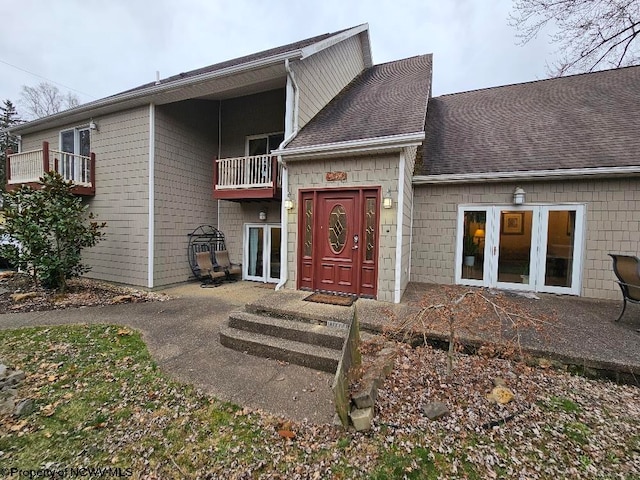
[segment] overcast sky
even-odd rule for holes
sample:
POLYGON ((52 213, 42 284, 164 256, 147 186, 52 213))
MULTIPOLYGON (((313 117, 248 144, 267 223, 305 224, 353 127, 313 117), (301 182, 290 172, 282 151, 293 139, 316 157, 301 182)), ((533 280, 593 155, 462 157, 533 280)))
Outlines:
POLYGON ((555 49, 544 36, 525 46, 517 45, 516 31, 507 24, 513 0, 393 0, 389 1, 303 0, 1 0, 0 5, 0 100, 9 99, 18 104, 21 85, 34 86, 44 80, 56 83, 61 90, 75 92, 83 103, 117 93, 154 80, 156 69, 164 77, 317 35, 365 23, 369 24, 374 63, 381 63, 425 53, 434 53, 433 94, 437 95, 546 78, 545 64, 552 61, 555 49))

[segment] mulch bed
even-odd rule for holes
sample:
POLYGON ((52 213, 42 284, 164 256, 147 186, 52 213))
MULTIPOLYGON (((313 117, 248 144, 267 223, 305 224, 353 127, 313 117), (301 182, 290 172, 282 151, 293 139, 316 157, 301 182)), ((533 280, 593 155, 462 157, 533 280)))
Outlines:
POLYGON ((63 294, 53 290, 48 290, 35 285, 31 276, 23 273, 5 272, 0 275, 0 314, 7 313, 42 311, 92 306, 109 305, 119 303, 134 303, 164 300, 168 298, 166 295, 138 290, 132 288, 114 285, 104 282, 83 278, 76 278, 68 281, 68 290, 63 294))

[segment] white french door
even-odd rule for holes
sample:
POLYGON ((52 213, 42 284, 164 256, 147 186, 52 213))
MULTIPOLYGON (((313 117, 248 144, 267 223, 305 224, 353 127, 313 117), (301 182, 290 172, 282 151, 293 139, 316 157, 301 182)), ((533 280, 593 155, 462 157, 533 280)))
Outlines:
POLYGON ((279 224, 245 224, 244 245, 243 278, 249 280, 274 283, 280 281, 280 274, 281 264, 280 260, 281 228, 279 224))
POLYGON ((572 294, 580 294, 584 236, 584 205, 481 206, 470 205, 459 207, 458 214, 455 279, 458 284, 495 287, 507 289, 572 294))

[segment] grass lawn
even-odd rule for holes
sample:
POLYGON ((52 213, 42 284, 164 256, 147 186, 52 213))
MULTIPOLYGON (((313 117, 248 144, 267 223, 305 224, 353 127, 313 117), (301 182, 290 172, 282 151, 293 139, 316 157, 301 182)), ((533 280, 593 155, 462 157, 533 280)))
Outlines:
MULTIPOLYGON (((570 393, 552 391, 529 406, 545 421, 542 428, 519 430, 505 424, 488 430, 460 427, 414 428, 395 424, 382 412, 375 428, 369 433, 348 432, 331 426, 289 422, 258 411, 251 411, 210 398, 191 387, 172 381, 157 368, 139 334, 124 327, 82 325, 0 331, 0 360, 10 367, 24 370, 27 375, 18 390, 19 398, 34 398, 36 411, 22 418, 0 416, 0 477, 11 478, 10 469, 34 470, 42 468, 60 471, 77 467, 110 468, 128 478, 166 479, 179 478, 481 478, 630 478, 640 474, 640 433, 637 412, 621 418, 614 407, 602 414, 602 425, 586 412, 592 407, 570 393), (611 449, 601 450, 601 445, 591 445, 590 440, 611 423, 623 434, 623 444, 614 438, 611 449)), ((588 391, 596 382, 580 378, 585 384, 588 391)), ((388 393, 382 400, 383 410, 390 400, 388 393)))

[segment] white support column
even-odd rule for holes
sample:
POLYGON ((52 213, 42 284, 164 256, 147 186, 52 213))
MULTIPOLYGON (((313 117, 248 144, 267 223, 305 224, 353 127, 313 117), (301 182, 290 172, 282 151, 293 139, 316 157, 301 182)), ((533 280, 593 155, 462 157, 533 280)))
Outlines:
POLYGON ((155 238, 155 214, 154 210, 155 204, 155 185, 154 181, 155 171, 155 103, 149 103, 149 157, 148 180, 148 275, 147 288, 154 288, 154 270, 155 238))
POLYGON ((401 297, 402 263, 403 229, 404 191, 404 179, 406 162, 404 148, 400 152, 398 174, 397 215, 396 238, 395 272, 394 291, 394 303, 400 303, 401 297))

